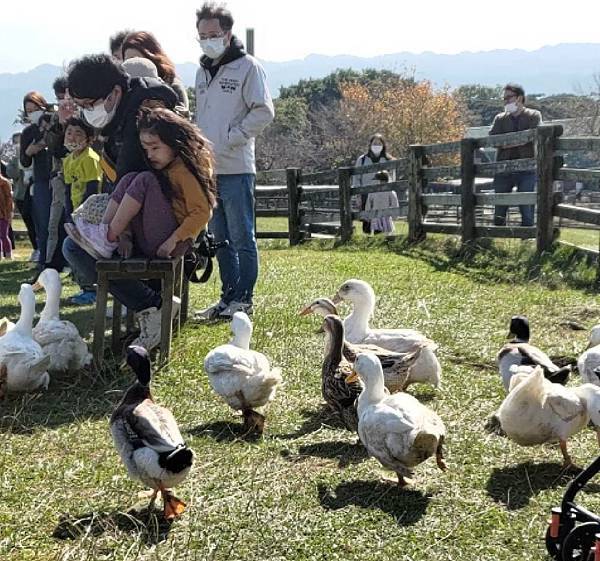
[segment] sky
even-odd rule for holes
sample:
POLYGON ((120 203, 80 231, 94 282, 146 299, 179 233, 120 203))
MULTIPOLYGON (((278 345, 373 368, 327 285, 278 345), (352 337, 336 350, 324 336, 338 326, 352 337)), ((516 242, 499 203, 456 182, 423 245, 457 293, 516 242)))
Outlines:
MULTIPOLYGON (((310 54, 338 55, 347 54, 366 57, 405 51, 417 53, 425 51, 450 54, 459 52, 514 48, 533 50, 545 45, 570 42, 583 43, 599 41, 600 2, 596 0, 571 0, 567 3, 555 0, 504 1, 430 0, 426 1, 378 0, 374 2, 351 0, 230 0, 227 4, 236 19, 234 31, 244 39, 247 26, 255 29, 256 55, 263 60, 280 61, 302 58, 310 54)), ((177 63, 197 61, 200 49, 195 40, 195 11, 201 0, 133 0, 60 1, 54 3, 37 0, 29 0, 25 3, 3 0, 0 28, 0 72, 20 72, 29 70, 42 63, 65 64, 82 54, 107 50, 108 37, 117 30, 131 28, 154 32, 169 56, 177 63)))

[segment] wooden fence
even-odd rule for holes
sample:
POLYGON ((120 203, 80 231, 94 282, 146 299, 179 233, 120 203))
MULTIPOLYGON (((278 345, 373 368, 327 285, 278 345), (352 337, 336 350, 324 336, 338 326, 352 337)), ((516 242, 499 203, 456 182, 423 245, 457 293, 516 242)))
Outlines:
POLYGON ((354 220, 388 216, 396 218, 405 213, 403 208, 368 211, 353 210, 352 200, 357 195, 395 190, 402 206, 408 205, 408 236, 411 241, 420 241, 429 233, 458 234, 465 243, 481 238, 536 238, 538 253, 548 250, 557 236, 554 216, 585 224, 600 226, 600 211, 562 203, 561 193, 554 193, 555 180, 600 181, 600 170, 563 168, 563 154, 576 151, 600 151, 600 137, 562 138, 562 126, 549 124, 532 130, 438 144, 411 146, 407 158, 361 167, 344 167, 334 170, 306 174, 298 168, 259 173, 259 182, 276 182, 277 186, 257 187, 257 216, 288 216, 288 233, 261 232, 258 237, 287 237, 293 246, 315 234, 336 236, 344 243, 352 238, 354 220), (530 170, 536 174, 537 187, 534 193, 508 193, 476 192, 476 178, 493 178, 496 174, 530 170), (498 226, 482 223, 482 209, 496 205, 536 205, 536 227, 498 226), (488 147, 498 148, 525 144, 531 142, 534 146, 535 158, 477 164, 476 151, 488 147), (352 176, 380 170, 395 170, 395 181, 385 184, 353 186, 352 176), (428 193, 428 183, 460 179, 458 192, 428 193), (435 219, 435 208, 455 208, 457 220, 452 223, 435 219), (273 209, 266 208, 272 201, 271 197, 279 197, 282 204, 273 209), (430 165, 441 158, 456 165, 430 165))

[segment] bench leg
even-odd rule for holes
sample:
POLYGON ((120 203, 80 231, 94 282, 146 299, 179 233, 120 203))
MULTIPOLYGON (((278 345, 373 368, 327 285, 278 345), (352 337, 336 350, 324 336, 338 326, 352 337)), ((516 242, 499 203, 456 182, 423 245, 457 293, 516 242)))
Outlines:
POLYGON ((134 331, 134 313, 132 309, 127 308, 126 321, 126 333, 129 334, 134 331))
POLYGON ((189 290, 190 284, 187 279, 183 278, 183 286, 181 294, 181 303, 180 318, 181 325, 183 325, 187 322, 188 318, 189 310, 189 290))
POLYGON ((97 287, 95 317, 93 343, 93 357, 96 368, 100 369, 103 360, 104 350, 105 321, 108 293, 108 283, 106 274, 98 272, 97 287))
POLYGON ((165 274, 162 284, 161 327, 160 361, 165 364, 170 356, 172 327, 172 313, 174 289, 174 275, 172 271, 165 274))
MULTIPOLYGON (((177 265, 175 267, 175 281, 174 294, 182 301, 182 294, 184 279, 183 256, 177 261, 177 265)), ((175 319, 174 330, 176 334, 180 331, 182 323, 181 316, 181 306, 180 310, 175 319)))
POLYGON ((113 352, 116 356, 120 355, 121 347, 120 341, 121 331, 121 324, 122 304, 115 298, 113 298, 113 308, 112 325, 111 344, 111 348, 113 352))

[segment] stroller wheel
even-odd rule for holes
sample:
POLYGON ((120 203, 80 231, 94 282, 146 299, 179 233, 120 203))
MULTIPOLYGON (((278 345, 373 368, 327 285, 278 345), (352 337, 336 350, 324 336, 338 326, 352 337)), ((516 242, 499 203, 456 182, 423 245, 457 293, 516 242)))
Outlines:
POLYGON ((574 528, 567 536, 564 541, 562 549, 562 561, 587 561, 594 557, 590 557, 595 543, 595 534, 600 532, 600 524, 593 522, 586 522, 574 528))

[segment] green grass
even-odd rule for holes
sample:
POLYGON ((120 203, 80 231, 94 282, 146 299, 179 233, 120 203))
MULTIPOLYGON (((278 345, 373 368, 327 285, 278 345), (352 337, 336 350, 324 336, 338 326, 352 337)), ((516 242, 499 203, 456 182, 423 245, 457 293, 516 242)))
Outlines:
MULTIPOLYGON (((130 481, 111 444, 107 418, 132 378, 130 371, 115 369, 98 376, 54 377, 47 393, 12 398, 0 405, 1 450, 0 455, 0 560, 72 561, 83 560, 366 560, 423 561, 433 559, 469 561, 545 560, 543 539, 550 508, 558 504, 569 480, 561 474, 558 446, 523 447, 483 432, 483 423, 504 397, 493 356, 504 340, 509 317, 517 312, 530 316, 535 342, 554 355, 576 356, 586 345, 586 332, 572 332, 560 324, 570 318, 591 326, 600 318, 599 298, 590 290, 594 269, 564 248, 539 260, 533 256, 531 242, 508 241, 462 252, 451 238, 434 238, 417 246, 367 239, 334 250, 329 240, 291 249, 282 241, 262 246, 260 280, 256 291, 253 345, 283 369, 285 384, 268 410, 268 427, 264 440, 251 444, 237 438, 239 420, 211 391, 201 367, 205 352, 228 339, 228 325, 187 326, 175 341, 172 362, 157 374, 152 386, 156 400, 172 409, 197 459, 192 474, 176 493, 190 505, 183 517, 169 528, 153 519, 147 526, 124 514, 138 501, 139 485, 130 481), (438 412, 447 424, 447 473, 440 472, 431 459, 417 468, 414 488, 402 491, 381 481, 382 468, 355 446, 356 437, 345 431, 321 408, 320 375, 323 341, 315 332, 317 319, 297 317, 297 310, 314 297, 332 294, 343 280, 356 276, 372 283, 379 298, 374 326, 410 326, 424 331, 439 343, 444 385, 438 392, 422 386, 409 390, 438 412)), ((0 315, 15 316, 17 287, 30 274, 25 263, 0 263, 0 315)), ((598 454, 594 434, 588 429, 572 439, 571 450, 577 462, 586 465, 598 454)), ((216 299, 219 285, 215 275, 207 285, 192 288, 192 303, 197 309, 216 299)), ((76 309, 65 305, 62 312, 89 333, 92 308, 76 309)), ((590 486, 581 499, 590 509, 600 512, 598 489, 590 486)), ((66 281, 64 297, 74 293, 77 287, 66 281)))

